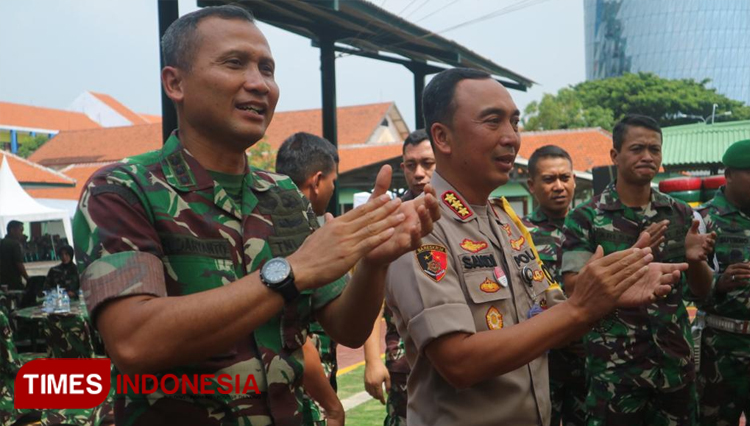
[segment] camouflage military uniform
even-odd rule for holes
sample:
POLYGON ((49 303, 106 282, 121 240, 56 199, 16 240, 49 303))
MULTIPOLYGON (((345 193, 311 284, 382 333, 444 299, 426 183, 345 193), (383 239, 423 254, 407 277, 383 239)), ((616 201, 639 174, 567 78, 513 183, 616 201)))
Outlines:
POLYGON ((384 308, 383 316, 386 324, 386 332, 385 339, 386 343, 385 358, 385 364, 390 376, 391 386, 390 391, 387 396, 387 415, 384 421, 384 426, 405 426, 408 399, 407 392, 407 382, 410 369, 405 352, 404 342, 398 333, 391 309, 386 305, 384 308))
MULTIPOLYGON (((701 350, 701 368, 699 374, 699 387, 701 391, 700 413, 702 425, 738 425, 741 411, 750 416, 750 335, 728 332, 707 326, 703 331, 701 350)), ((738 209, 727 200, 722 187, 711 201, 697 208, 707 225, 707 231, 717 233, 715 251, 719 264, 719 273, 723 273, 730 264, 750 260, 750 217, 738 209)), ((699 304, 700 308, 708 314, 739 320, 750 320, 750 286, 741 286, 725 294, 714 294, 707 300, 699 304)))
MULTIPOLYGON (((98 307, 107 300, 126 295, 147 294, 159 297, 188 295, 220 287, 257 270, 270 258, 292 254, 318 225, 311 208, 288 177, 246 168, 240 204, 236 203, 183 146, 173 133, 162 149, 124 160, 97 171, 85 186, 74 221, 74 237, 87 307, 94 318, 98 307)), ((293 302, 286 304, 282 312, 240 340, 229 350, 197 363, 169 369, 155 374, 159 379, 165 375, 228 374, 244 381, 253 376, 261 393, 200 395, 191 393, 167 395, 160 391, 149 395, 117 395, 115 414, 118 426, 164 424, 239 425, 296 425, 302 422, 301 410, 302 346, 306 339, 311 313, 337 297, 345 284, 344 278, 319 289, 304 292, 293 302)))
MULTIPOLYGON (((684 276, 666 297, 643 307, 616 310, 597 324, 585 337, 588 392, 589 425, 631 425, 638 424, 661 425, 694 425, 697 408, 695 393, 695 375, 688 315, 683 300, 683 291, 687 286, 684 276)), ((655 262, 685 262, 684 239, 689 229, 693 216, 690 207, 653 189, 649 204, 639 209, 627 207, 621 202, 613 182, 601 194, 571 212, 565 220, 562 272, 579 272, 599 244, 603 247, 605 255, 629 248, 635 243, 640 233, 653 223, 668 219, 670 223, 666 232, 666 240, 654 253, 655 262)))
MULTIPOLYGON (((309 328, 309 332, 308 336, 319 354, 324 372, 334 390, 337 390, 336 376, 338 368, 336 356, 336 350, 337 344, 327 335, 318 322, 312 322, 309 328)), ((322 425, 326 424, 326 418, 323 410, 318 403, 306 394, 303 397, 304 403, 303 416, 306 424, 322 425)))
MULTIPOLYGON (((583 351, 581 342, 575 342, 566 348, 549 350, 549 360, 551 415, 551 425, 575 426, 584 426, 586 421, 586 409, 585 405, 586 393, 584 365, 584 358, 573 351, 577 349, 583 351)), ((562 241, 562 232, 564 219, 552 219, 546 216, 540 209, 536 209, 533 213, 523 219, 523 223, 529 231, 541 259, 557 282, 562 282, 560 274, 562 241)))

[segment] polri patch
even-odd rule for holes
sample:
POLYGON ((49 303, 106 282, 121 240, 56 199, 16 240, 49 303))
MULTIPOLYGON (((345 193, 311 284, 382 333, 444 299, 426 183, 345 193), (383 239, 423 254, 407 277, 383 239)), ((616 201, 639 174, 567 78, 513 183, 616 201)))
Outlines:
POLYGON ((447 253, 446 248, 440 245, 423 245, 416 250, 416 257, 420 266, 425 274, 437 282, 441 280, 445 276, 447 269, 447 253))
POLYGON ((446 205, 462 220, 468 219, 473 216, 473 212, 468 206, 460 197, 456 192, 448 190, 442 194, 441 198, 446 205))
POLYGON ((487 248, 489 243, 482 241, 475 241, 468 239, 464 239, 460 245, 461 248, 470 252, 476 253, 487 248))
POLYGON ((493 306, 488 309, 486 316, 486 322, 488 329, 493 330, 498 330, 503 328, 503 317, 502 313, 500 313, 498 309, 493 306))

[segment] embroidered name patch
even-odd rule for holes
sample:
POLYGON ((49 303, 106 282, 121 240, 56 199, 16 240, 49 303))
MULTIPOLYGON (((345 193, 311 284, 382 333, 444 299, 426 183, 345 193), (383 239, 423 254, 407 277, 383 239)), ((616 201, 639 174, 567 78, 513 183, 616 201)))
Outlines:
POLYGON ((469 208, 454 191, 447 191, 443 193, 441 198, 446 205, 462 220, 466 219, 472 216, 473 212, 469 208))
POLYGON ((432 279, 437 282, 441 280, 445 276, 447 269, 447 256, 445 247, 438 245, 423 245, 416 250, 416 257, 423 272, 432 279))
POLYGON ((464 239, 460 245, 461 248, 470 252, 475 253, 485 249, 488 247, 488 243, 483 241, 473 241, 468 239, 464 239))

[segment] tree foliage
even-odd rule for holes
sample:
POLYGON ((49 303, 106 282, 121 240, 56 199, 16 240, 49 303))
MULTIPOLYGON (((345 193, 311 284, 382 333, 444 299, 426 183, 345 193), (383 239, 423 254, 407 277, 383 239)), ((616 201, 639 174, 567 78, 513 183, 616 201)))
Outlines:
POLYGON ((275 171, 276 156, 276 152, 266 140, 264 137, 247 151, 248 158, 248 162, 251 166, 272 172, 275 171))
POLYGON ((651 73, 638 73, 605 79, 589 81, 561 89, 556 95, 545 94, 540 102, 531 102, 525 109, 524 130, 535 130, 569 129, 587 127, 602 127, 610 131, 614 124, 626 114, 641 114, 655 118, 662 127, 699 122, 701 117, 706 117, 710 123, 713 105, 718 104, 716 111, 716 121, 730 121, 750 119, 750 107, 739 101, 733 100, 717 93, 715 89, 706 87, 711 81, 707 79, 700 82, 688 79, 672 80, 661 78, 651 73), (727 111, 731 111, 731 115, 724 115, 727 111))
POLYGON ((45 135, 38 135, 29 140, 27 140, 19 144, 17 153, 20 157, 27 158, 40 147, 49 140, 49 137, 45 135))

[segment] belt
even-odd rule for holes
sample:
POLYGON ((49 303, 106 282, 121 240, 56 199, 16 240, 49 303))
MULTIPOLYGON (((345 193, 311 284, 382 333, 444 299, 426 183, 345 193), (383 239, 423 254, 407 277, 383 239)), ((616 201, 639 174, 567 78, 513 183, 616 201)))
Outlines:
POLYGON ((741 320, 718 316, 711 314, 706 314, 705 321, 707 326, 723 331, 741 334, 750 334, 750 320, 741 320))

